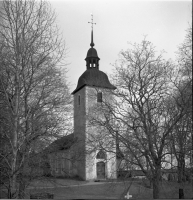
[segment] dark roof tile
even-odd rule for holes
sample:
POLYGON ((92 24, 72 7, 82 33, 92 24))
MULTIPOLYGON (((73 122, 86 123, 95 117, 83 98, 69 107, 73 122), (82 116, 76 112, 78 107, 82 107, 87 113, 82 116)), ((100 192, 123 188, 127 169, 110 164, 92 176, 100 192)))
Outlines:
POLYGON ((80 77, 78 81, 78 83, 76 89, 71 93, 74 94, 83 87, 86 86, 100 87, 110 89, 116 89, 116 87, 111 84, 109 80, 107 75, 103 72, 97 69, 93 68, 89 69, 87 69, 80 77))

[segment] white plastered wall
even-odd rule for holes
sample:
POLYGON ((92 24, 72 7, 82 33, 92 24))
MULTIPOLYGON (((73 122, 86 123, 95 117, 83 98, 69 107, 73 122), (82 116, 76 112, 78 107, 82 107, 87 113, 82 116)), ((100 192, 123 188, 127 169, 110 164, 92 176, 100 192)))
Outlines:
MULTIPOLYGON (((106 178, 111 179, 116 179, 117 177, 117 171, 116 154, 115 141, 112 143, 114 143, 109 152, 108 149, 110 147, 105 146, 105 141, 104 144, 104 148, 106 148, 106 152, 105 150, 107 156, 105 160, 103 159, 96 159, 96 156, 98 152, 100 147, 98 145, 96 139, 96 143, 92 142, 92 148, 90 141, 86 140, 86 148, 88 148, 88 152, 86 156, 86 175, 85 179, 88 180, 97 179, 97 170, 96 168, 97 162, 103 161, 105 164, 105 174, 106 178), (93 147, 93 152, 92 150, 93 147)), ((94 88, 86 86, 85 88, 86 90, 86 101, 85 99, 86 105, 86 113, 87 117, 86 124, 86 138, 89 138, 89 136, 95 134, 97 135, 98 130, 97 129, 93 127, 89 127, 88 123, 89 117, 90 112, 92 112, 92 109, 90 109, 93 105, 97 105, 97 91, 99 91, 103 93, 103 98, 111 100, 111 96, 107 96, 109 95, 108 90, 106 90, 102 88, 94 88)), ((108 134, 106 133, 105 133, 103 134, 108 134)), ((109 141, 106 142, 109 143, 109 141)))

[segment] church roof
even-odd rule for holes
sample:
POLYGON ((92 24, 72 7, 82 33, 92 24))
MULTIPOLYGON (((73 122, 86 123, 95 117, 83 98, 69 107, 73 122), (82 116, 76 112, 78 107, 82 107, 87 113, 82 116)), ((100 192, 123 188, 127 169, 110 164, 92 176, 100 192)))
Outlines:
POLYGON ((60 138, 51 143, 46 149, 47 152, 51 153, 56 152, 62 150, 66 150, 70 148, 77 140, 73 133, 68 135, 67 135, 60 138))
POLYGON ((99 70, 94 68, 89 68, 91 69, 87 69, 80 77, 78 81, 78 83, 76 89, 71 93, 74 94, 79 90, 85 86, 101 87, 103 88, 112 89, 116 89, 116 87, 111 84, 109 80, 107 75, 103 72, 99 70))

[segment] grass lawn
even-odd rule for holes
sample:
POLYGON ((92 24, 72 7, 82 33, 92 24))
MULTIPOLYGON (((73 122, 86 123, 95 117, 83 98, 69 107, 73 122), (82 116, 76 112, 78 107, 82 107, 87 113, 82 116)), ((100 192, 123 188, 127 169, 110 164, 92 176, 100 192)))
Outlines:
MULTIPOLYGON (((103 198, 110 199, 119 199, 124 197, 127 191, 127 189, 130 184, 130 182, 107 182, 103 183, 97 183, 93 185, 88 185, 90 184, 84 185, 75 186, 69 187, 71 186, 65 187, 59 187, 43 189, 34 189, 30 191, 28 191, 32 193, 45 192, 53 193, 54 194, 54 198, 59 199, 78 199, 76 198, 82 199, 86 198, 87 199, 105 199, 103 198)), ((132 183, 130 189, 130 194, 133 195, 133 198, 144 198, 144 193, 148 194, 146 197, 147 199, 149 196, 149 194, 144 191, 149 190, 151 189, 147 189, 142 186, 135 183, 132 183)))
MULTIPOLYGON (((96 182, 80 181, 68 179, 56 179, 48 182, 39 182, 37 181, 32 183, 26 194, 26 198, 30 198, 30 194, 37 193, 41 193, 45 192, 54 194, 54 199, 123 199, 126 193, 129 186, 130 195, 132 195, 132 199, 153 199, 153 190, 144 186, 148 185, 143 181, 136 180, 132 182, 133 181, 124 181, 120 182, 116 181, 110 182, 96 182)), ((193 198, 192 189, 192 184, 188 182, 180 186, 178 183, 174 182, 162 181, 160 189, 160 198, 167 199, 179 199, 179 188, 183 188, 184 190, 185 199, 189 199, 193 198)))
MULTIPOLYGON (((183 183, 180 184, 174 181, 163 181, 161 182, 160 183, 160 198, 165 199, 179 199, 179 189, 183 189, 184 193, 184 198, 187 199, 192 199, 193 197, 193 184, 189 182, 183 183)), ((145 186, 149 186, 149 182, 148 184, 146 179, 145 181, 142 181, 138 183, 145 186)))
POLYGON ((179 190, 180 188, 184 190, 184 198, 187 199, 192 199, 193 197, 193 187, 192 183, 188 183, 188 182, 180 184, 176 182, 172 182, 164 181, 161 185, 161 189, 160 187, 161 193, 161 198, 169 198, 173 199, 171 198, 179 199, 179 190))

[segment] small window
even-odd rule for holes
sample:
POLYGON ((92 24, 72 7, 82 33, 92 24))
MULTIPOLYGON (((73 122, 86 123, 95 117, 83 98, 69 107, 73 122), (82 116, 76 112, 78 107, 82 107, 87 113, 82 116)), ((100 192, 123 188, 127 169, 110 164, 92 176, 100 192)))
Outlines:
POLYGON ((102 92, 98 92, 97 95, 97 102, 102 102, 102 92))
POLYGON ((80 105, 80 94, 78 97, 78 105, 80 105))
POLYGON ((106 153, 104 151, 100 150, 97 155, 96 158, 99 159, 106 159, 106 153))

